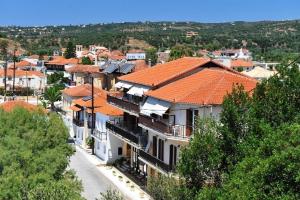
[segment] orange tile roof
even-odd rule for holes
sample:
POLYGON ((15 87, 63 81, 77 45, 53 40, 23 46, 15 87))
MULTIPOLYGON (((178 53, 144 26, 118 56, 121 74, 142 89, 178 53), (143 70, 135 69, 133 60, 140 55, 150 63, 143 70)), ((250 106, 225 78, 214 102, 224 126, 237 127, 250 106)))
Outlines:
MULTIPOLYGON (((6 112, 10 112, 19 107, 23 108, 29 111, 36 111, 42 108, 40 108, 40 107, 23 101, 19 100, 15 100, 13 101, 7 101, 3 103, 0 104, 0 108, 4 110, 6 112)), ((45 112, 47 112, 43 109, 41 109, 45 112)))
MULTIPOLYGON (((95 94, 94 99, 94 107, 99 107, 105 105, 106 102, 107 104, 106 97, 102 96, 96 96, 95 94)), ((72 102, 76 105, 78 105, 84 107, 92 107, 92 100, 85 101, 81 98, 76 100, 75 100, 72 102)))
MULTIPOLYGON (((26 77, 26 76, 30 77, 35 76, 40 77, 44 77, 44 74, 38 71, 28 71, 20 70, 16 69, 15 72, 15 77, 26 77)), ((13 77, 13 70, 11 69, 7 69, 7 77, 13 77)), ((0 77, 4 77, 4 69, 0 69, 0 77)))
POLYGON ((112 116, 121 116, 123 115, 123 111, 119 109, 118 109, 111 105, 107 103, 105 105, 94 109, 94 112, 97 113, 97 112, 103 114, 103 115, 112 116))
POLYGON ((241 59, 236 59, 231 61, 231 65, 232 69, 234 67, 253 67, 254 65, 252 61, 248 61, 241 59))
POLYGON ((73 105, 69 107, 70 109, 76 112, 80 111, 82 109, 74 105, 73 105))
POLYGON ((47 63, 47 64, 54 65, 62 65, 73 64, 77 64, 79 63, 79 59, 75 58, 66 59, 66 58, 58 56, 59 57, 56 57, 52 60, 47 63))
POLYGON ((197 68, 211 61, 210 60, 210 59, 194 57, 185 57, 163 64, 159 64, 153 67, 142 70, 123 76, 119 77, 119 80, 130 82, 153 87, 165 82, 173 78, 175 78, 181 75, 197 68))
MULTIPOLYGON (((62 90, 62 93, 68 96, 75 97, 81 97, 90 96, 92 93, 92 86, 89 84, 82 84, 84 85, 74 86, 76 87, 64 88, 66 89, 62 90)), ((107 95, 105 91, 99 88, 95 87, 94 88, 94 93, 98 95, 105 96, 107 95)))
POLYGON ((253 79, 231 70, 227 70, 223 68, 206 68, 201 71, 182 79, 169 84, 156 90, 151 91, 145 94, 152 97, 170 102, 179 103, 193 104, 200 105, 221 105, 223 101, 224 96, 228 93, 232 92, 232 88, 234 84, 242 84, 246 91, 251 91, 256 87, 257 81, 253 79))
POLYGON ((78 64, 76 65, 71 67, 65 70, 68 72, 71 73, 100 73, 100 68, 96 66, 90 65, 86 65, 78 64))
POLYGON ((131 63, 135 64, 134 71, 135 72, 146 69, 147 68, 149 68, 149 65, 147 65, 145 60, 134 60, 136 61, 131 61, 131 63))

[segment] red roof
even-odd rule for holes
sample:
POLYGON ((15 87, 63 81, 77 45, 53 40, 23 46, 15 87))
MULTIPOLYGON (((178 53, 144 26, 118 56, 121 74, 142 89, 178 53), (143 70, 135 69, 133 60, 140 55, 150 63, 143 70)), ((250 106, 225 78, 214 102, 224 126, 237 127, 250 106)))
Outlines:
POLYGON ((39 109, 39 106, 34 105, 20 100, 15 100, 13 101, 7 101, 3 103, 0 104, 0 108, 4 110, 6 112, 10 112, 14 110, 16 108, 20 107, 30 111, 35 111, 39 109))
MULTIPOLYGON (((26 76, 30 77, 35 76, 40 77, 44 77, 44 74, 38 71, 28 71, 20 70, 16 69, 15 72, 15 77, 26 77, 26 76)), ((13 77, 13 70, 11 69, 7 69, 7 76, 9 77, 13 77)), ((0 69, 0 77, 4 77, 4 69, 0 69)))
MULTIPOLYGON (((92 92, 92 86, 89 84, 83 84, 78 86, 67 88, 63 90, 62 91, 63 94, 73 97, 80 97, 91 96, 92 92)), ((94 87, 94 93, 98 95, 105 96, 107 95, 105 91, 99 88, 94 87)))
POLYGON ((119 80, 130 82, 153 87, 163 83, 195 69, 201 67, 201 66, 210 62, 210 59, 195 57, 185 57, 162 64, 159 64, 153 67, 142 70, 123 76, 119 77, 119 80))
POLYGON ((156 90, 146 93, 146 95, 152 97, 170 102, 179 103, 193 104, 200 105, 221 105, 226 94, 232 92, 233 84, 242 84, 246 91, 252 91, 256 86, 257 82, 256 80, 242 75, 242 74, 228 70, 224 68, 206 68, 192 75, 169 84, 156 90))
POLYGON ((236 59, 231 61, 231 65, 232 69, 234 67, 253 67, 254 65, 252 61, 248 61, 241 59, 236 59))
POLYGON ((100 68, 96 66, 90 65, 86 65, 78 64, 76 65, 71 67, 65 70, 68 72, 71 73, 100 73, 100 68))
POLYGON ((73 64, 77 64, 79 63, 79 59, 75 58, 66 59, 66 58, 59 56, 57 57, 56 57, 52 60, 47 63, 47 64, 54 65, 62 65, 73 64))

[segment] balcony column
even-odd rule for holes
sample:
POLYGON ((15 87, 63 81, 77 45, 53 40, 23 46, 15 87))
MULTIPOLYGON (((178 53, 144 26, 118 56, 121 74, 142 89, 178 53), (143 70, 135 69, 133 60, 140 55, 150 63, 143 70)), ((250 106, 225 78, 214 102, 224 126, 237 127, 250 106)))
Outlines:
POLYGON ((88 113, 86 111, 86 107, 84 107, 84 116, 83 114, 84 118, 84 123, 83 138, 82 145, 85 149, 86 147, 87 149, 86 140, 88 136, 88 113))

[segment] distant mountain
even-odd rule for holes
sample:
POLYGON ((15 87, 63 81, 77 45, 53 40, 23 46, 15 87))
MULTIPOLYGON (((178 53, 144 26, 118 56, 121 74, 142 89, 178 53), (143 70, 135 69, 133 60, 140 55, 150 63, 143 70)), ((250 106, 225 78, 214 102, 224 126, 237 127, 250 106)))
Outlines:
POLYGON ((99 24, 60 26, 30 27, 0 27, 0 33, 19 42, 23 47, 31 53, 44 52, 50 53, 55 49, 66 46, 67 41, 71 40, 75 43, 87 46, 91 44, 97 44, 105 46, 111 49, 118 49, 125 50, 129 48, 130 41, 135 41, 145 47, 153 46, 161 50, 172 47, 177 44, 184 44, 196 50, 201 49, 205 49, 212 50, 224 48, 239 48, 244 47, 253 51, 256 58, 275 59, 279 56, 294 55, 300 53, 300 20, 293 20, 289 21, 271 21, 249 22, 211 23, 181 22, 139 22, 133 23, 129 22, 123 23, 99 24), (190 37, 186 37, 187 32, 195 32, 196 36, 190 37))

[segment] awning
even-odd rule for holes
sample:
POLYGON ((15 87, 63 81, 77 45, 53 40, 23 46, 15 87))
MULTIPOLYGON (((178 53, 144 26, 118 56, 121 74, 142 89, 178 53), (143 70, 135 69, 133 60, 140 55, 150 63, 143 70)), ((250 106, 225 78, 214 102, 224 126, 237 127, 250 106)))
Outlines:
POLYGON ((149 90, 149 88, 144 86, 142 86, 134 85, 134 87, 133 85, 127 93, 128 94, 136 96, 141 96, 139 97, 143 96, 143 94, 149 90))
POLYGON ((157 99, 150 97, 148 97, 148 98, 144 104, 141 109, 141 113, 150 116, 152 114, 156 114, 160 116, 161 116, 171 107, 171 103, 157 99))
POLYGON ((72 106, 69 107, 69 108, 74 111, 77 112, 81 110, 82 109, 74 105, 72 106))
POLYGON ((121 81, 117 82, 119 83, 116 83, 114 87, 117 88, 124 88, 128 89, 132 87, 133 85, 132 84, 121 81))

